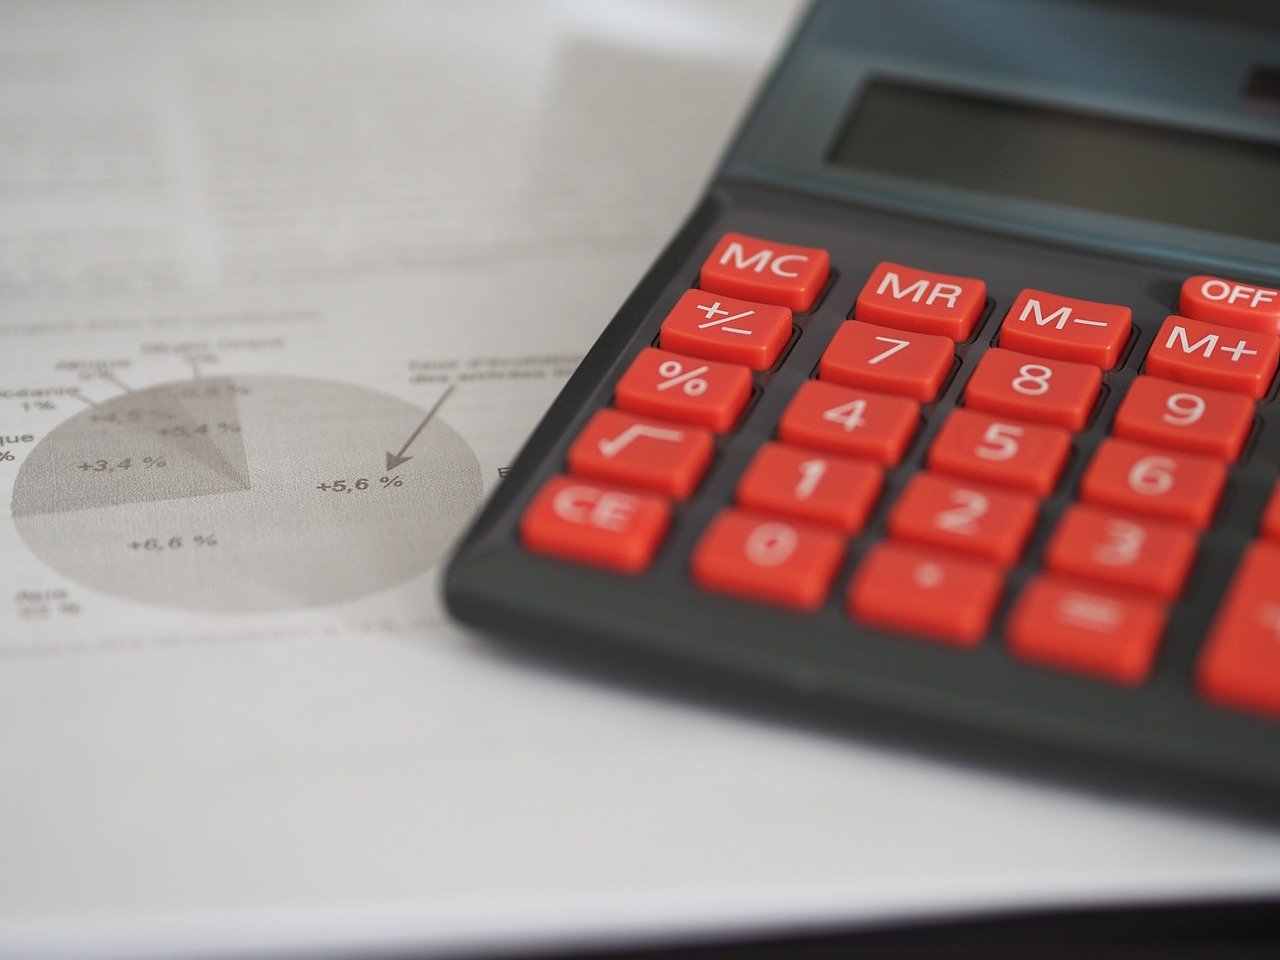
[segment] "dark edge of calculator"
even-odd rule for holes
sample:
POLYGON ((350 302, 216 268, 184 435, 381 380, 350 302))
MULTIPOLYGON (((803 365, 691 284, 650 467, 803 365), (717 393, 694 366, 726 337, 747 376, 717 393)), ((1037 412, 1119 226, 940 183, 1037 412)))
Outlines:
MULTIPOLYGON (((1012 580, 990 634, 977 650, 959 651, 857 625, 840 609, 852 566, 881 529, 874 526, 856 538, 823 610, 811 618, 694 592, 684 572, 689 546, 710 515, 678 504, 675 531, 650 573, 633 578, 529 554, 515 539, 520 511, 544 480, 562 469, 564 451, 591 413, 608 402, 611 386, 649 338, 673 289, 691 287, 700 257, 722 231, 749 228, 724 212, 750 210, 766 220, 785 192, 725 175, 722 168, 700 203, 625 302, 539 424, 454 554, 444 577, 445 604, 455 617, 522 651, 538 652, 589 675, 631 679, 702 699, 717 692, 722 706, 863 737, 900 742, 943 756, 961 755, 995 766, 1128 797, 1163 798, 1275 824, 1280 807, 1280 724, 1205 704, 1194 693, 1191 668, 1197 648, 1251 529, 1212 529, 1213 543, 1199 552, 1192 586, 1203 594, 1175 605, 1168 639, 1151 682, 1139 690, 1147 705, 1136 711, 1124 699, 1135 694, 1103 682, 1020 663, 1008 656, 1000 635, 1010 599, 1027 575, 1012 580), (841 655, 806 635, 814 622, 829 632, 838 620, 849 649, 841 655), (1075 722, 1084 704, 1097 708, 1088 726, 1075 722), (654 596, 671 596, 678 609, 654 606, 654 596), (1151 711, 1153 691, 1156 705, 1175 705, 1186 713, 1151 711)), ((1082 464, 1106 433, 1122 391, 1113 389, 1105 408, 1073 446, 1073 475, 1044 501, 1025 567, 1038 560, 1048 530, 1075 493, 1082 464)), ((1168 276, 1149 285, 1173 292, 1186 270, 1155 258, 1100 253, 968 227, 964 232, 1081 262, 1104 260, 1168 276)), ((909 232, 953 234, 958 228, 793 191, 802 205, 834 207, 868 221, 893 219, 909 232)), ((742 462, 717 460, 695 501, 727 503, 742 462)), ((1143 354, 1162 318, 1147 309, 1134 312, 1143 354)), ((897 474, 912 473, 939 423, 932 419, 897 474)), ((1237 518, 1251 512, 1236 483, 1223 509, 1237 518)), ((989 317, 971 345, 973 359, 986 351, 995 322, 989 317)), ((853 306, 846 283, 839 303, 819 305, 828 318, 853 306)), ((1278 447, 1280 410, 1271 409, 1267 442, 1278 447)), ((1107 378, 1125 387, 1139 369, 1135 364, 1107 378)), ((971 358, 947 392, 954 396, 977 362, 971 358)), ((1262 498, 1260 484, 1245 482, 1245 500, 1262 498)), ((890 485, 877 513, 901 489, 890 485)), ((807 25, 801 24, 787 52, 799 43, 807 25)), ((750 116, 773 85, 769 78, 750 116)), ((804 233, 779 240, 807 243, 804 233)))

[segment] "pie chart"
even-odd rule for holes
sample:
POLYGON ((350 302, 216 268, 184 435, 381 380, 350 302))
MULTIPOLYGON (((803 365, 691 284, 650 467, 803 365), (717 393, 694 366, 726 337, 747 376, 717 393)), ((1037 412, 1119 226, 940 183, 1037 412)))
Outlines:
POLYGON ((345 602, 404 583, 439 562, 480 502, 483 484, 478 460, 469 445, 444 419, 442 395, 429 410, 366 388, 328 380, 275 376, 247 375, 198 378, 132 391, 89 407, 57 426, 30 451, 15 479, 11 513, 19 535, 36 557, 73 580, 103 593, 152 605, 227 614, 285 610, 345 602))

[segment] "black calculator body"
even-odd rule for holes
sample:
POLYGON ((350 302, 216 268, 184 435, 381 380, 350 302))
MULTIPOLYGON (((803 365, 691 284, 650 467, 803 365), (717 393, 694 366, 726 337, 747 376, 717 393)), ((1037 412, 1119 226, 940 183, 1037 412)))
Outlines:
POLYGON ((1280 404, 1276 399, 1280 333, 1280 36, 1276 23, 1196 19, 1144 6, 1051 0, 853 0, 814 5, 694 212, 621 308, 542 421, 450 562, 443 590, 454 616, 506 640, 748 698, 772 710, 1127 790, 1156 791, 1275 817, 1280 811, 1280 404))

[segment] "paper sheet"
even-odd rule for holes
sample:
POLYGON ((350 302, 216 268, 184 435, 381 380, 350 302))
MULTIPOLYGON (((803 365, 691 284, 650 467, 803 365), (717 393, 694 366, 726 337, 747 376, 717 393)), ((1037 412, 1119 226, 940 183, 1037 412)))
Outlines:
POLYGON ((7 4, 0 16, 0 485, 12 502, 0 541, 0 957, 251 957, 411 949, 434 954, 926 915, 998 906, 1280 890, 1280 836, 1253 828, 1059 790, 592 683, 519 661, 445 622, 436 596, 437 561, 568 373, 693 202, 794 12, 776 3, 402 4, 7 4))

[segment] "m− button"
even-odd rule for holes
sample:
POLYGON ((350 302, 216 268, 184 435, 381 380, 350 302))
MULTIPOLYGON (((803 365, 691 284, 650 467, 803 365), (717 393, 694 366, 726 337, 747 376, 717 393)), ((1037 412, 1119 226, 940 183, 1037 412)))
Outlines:
POLYGON ((1126 306, 1075 299, 1031 289, 1022 291, 1003 321, 999 342, 1000 346, 1030 354, 1090 364, 1109 370, 1116 366, 1130 334, 1132 311, 1126 306))

